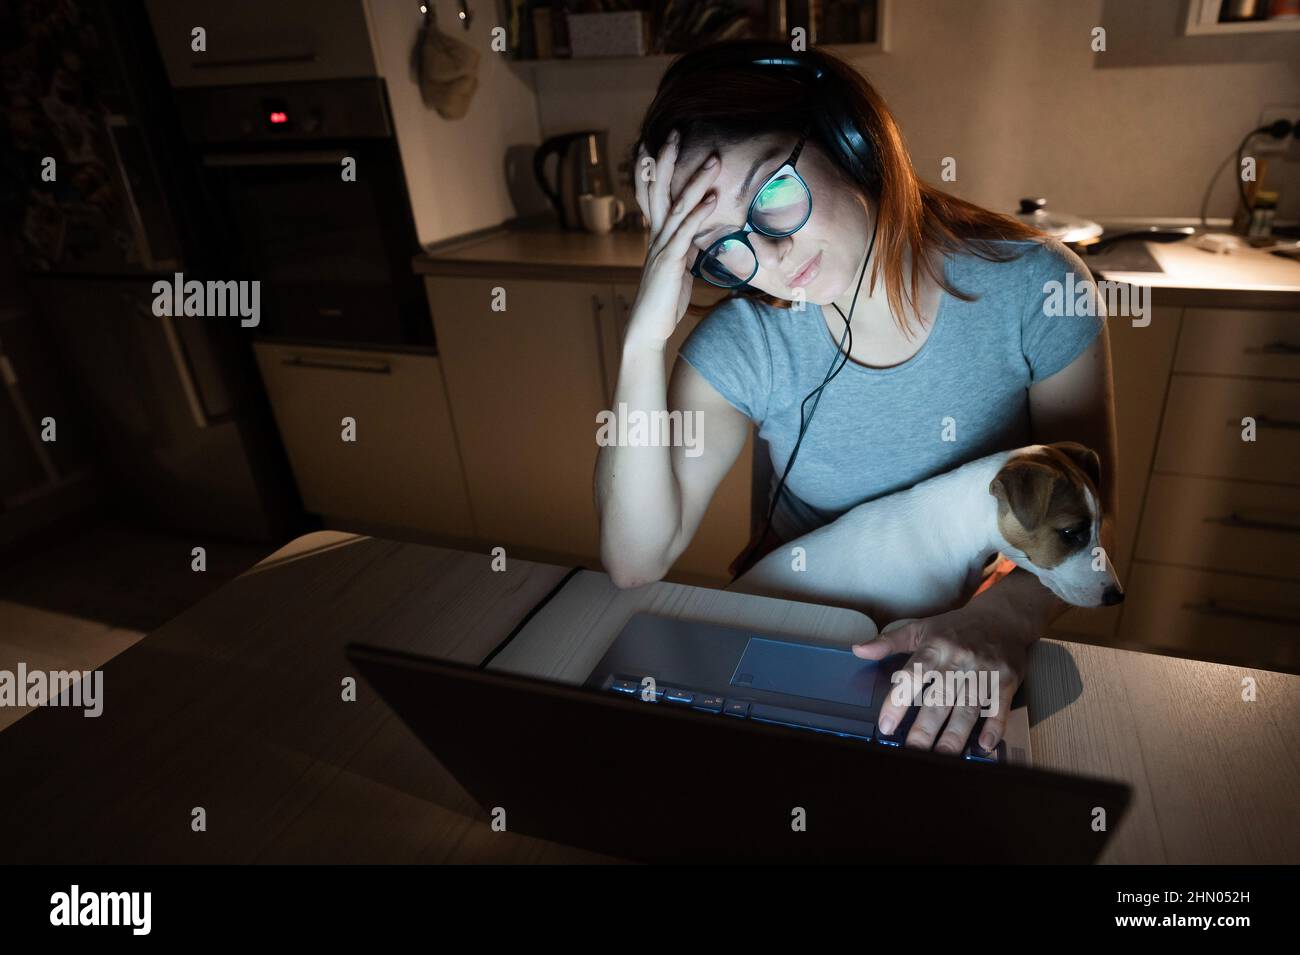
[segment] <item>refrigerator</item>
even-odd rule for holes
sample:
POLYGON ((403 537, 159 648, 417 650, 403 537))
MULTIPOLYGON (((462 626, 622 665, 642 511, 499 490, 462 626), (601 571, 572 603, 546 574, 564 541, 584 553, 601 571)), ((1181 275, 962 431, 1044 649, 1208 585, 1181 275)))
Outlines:
POLYGON ((279 541, 302 528, 302 509, 253 359, 250 331, 236 319, 155 315, 154 283, 183 273, 185 280, 222 280, 224 255, 206 218, 202 179, 182 134, 182 122, 141 0, 0 0, 0 215, 11 254, 24 278, 37 323, 57 361, 76 419, 66 433, 86 436, 88 455, 95 463, 103 498, 127 521, 166 530, 252 541, 279 541))

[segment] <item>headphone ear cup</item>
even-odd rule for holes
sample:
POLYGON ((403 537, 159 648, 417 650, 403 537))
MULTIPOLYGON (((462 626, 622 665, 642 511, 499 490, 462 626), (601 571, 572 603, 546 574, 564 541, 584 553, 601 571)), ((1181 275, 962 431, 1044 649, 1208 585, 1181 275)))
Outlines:
POLYGON ((820 85, 817 93, 819 122, 824 141, 830 144, 842 166, 851 172, 856 180, 876 185, 879 179, 873 148, 857 127, 857 123, 845 108, 841 99, 832 94, 833 83, 827 77, 820 85))

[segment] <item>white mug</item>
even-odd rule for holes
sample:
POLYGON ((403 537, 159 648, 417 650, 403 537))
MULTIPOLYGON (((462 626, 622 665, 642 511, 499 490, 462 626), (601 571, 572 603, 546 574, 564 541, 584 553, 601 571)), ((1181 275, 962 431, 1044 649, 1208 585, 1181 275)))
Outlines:
POLYGON ((578 197, 583 225, 592 233, 603 234, 610 232, 616 223, 622 219, 625 213, 625 204, 613 195, 601 195, 583 194, 578 197))

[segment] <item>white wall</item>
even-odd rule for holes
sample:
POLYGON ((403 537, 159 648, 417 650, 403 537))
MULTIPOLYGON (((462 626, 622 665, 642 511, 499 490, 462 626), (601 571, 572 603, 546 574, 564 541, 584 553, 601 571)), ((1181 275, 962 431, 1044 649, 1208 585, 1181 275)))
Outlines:
POLYGON ((465 31, 456 19, 456 0, 426 0, 435 6, 440 29, 480 50, 478 89, 464 118, 448 121, 423 104, 410 63, 421 20, 415 0, 365 0, 380 72, 386 79, 419 239, 423 245, 465 232, 496 225, 516 214, 508 192, 504 163, 507 147, 521 143, 536 144, 540 142, 536 101, 532 90, 506 62, 504 54, 490 51, 490 30, 498 24, 494 3, 471 3, 471 30, 465 31))
MULTIPOLYGON (((1090 216, 1195 216, 1211 176, 1268 104, 1300 104, 1300 33, 1189 38, 1181 36, 1186 0, 890 0, 890 51, 851 60, 880 90, 899 119, 919 174, 938 183, 941 158, 955 157, 958 180, 945 186, 956 194, 995 209, 1013 212, 1021 195, 1044 195, 1054 209, 1090 216), (1097 26, 1107 29, 1107 53, 1092 53, 1090 32, 1097 26)), ((571 62, 536 69, 543 135, 590 127, 608 129, 611 152, 622 159, 667 62, 571 62)), ((1278 164, 1269 180, 1282 188, 1282 216, 1300 216, 1300 162, 1278 164)), ((1225 170, 1212 197, 1209 215, 1230 215, 1235 201, 1235 184, 1225 170)))

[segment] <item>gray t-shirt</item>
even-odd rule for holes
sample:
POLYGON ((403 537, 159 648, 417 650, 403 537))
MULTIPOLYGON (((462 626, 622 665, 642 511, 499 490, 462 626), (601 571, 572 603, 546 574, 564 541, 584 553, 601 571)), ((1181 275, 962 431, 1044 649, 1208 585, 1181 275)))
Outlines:
MULTIPOLYGON (((1030 444, 1028 385, 1049 377, 1070 364, 1098 335, 1104 316, 1091 275, 1079 257, 1056 241, 1005 243, 1024 248, 1023 256, 998 264, 967 253, 947 255, 944 274, 955 287, 978 298, 966 303, 944 292, 932 330, 918 352, 903 363, 889 368, 869 368, 850 360, 823 392, 773 519, 773 532, 785 542, 830 522, 860 502, 895 492, 991 453, 1030 444), (1066 311, 1063 316, 1046 307, 1050 282, 1062 282, 1066 311), (1097 316, 1077 315, 1080 294, 1088 298, 1097 316)), ((769 443, 773 473, 768 493, 768 507, 798 436, 802 399, 821 383, 836 356, 836 340, 816 303, 797 312, 738 297, 723 301, 696 326, 679 352, 721 395, 759 426, 759 435, 769 443)))

